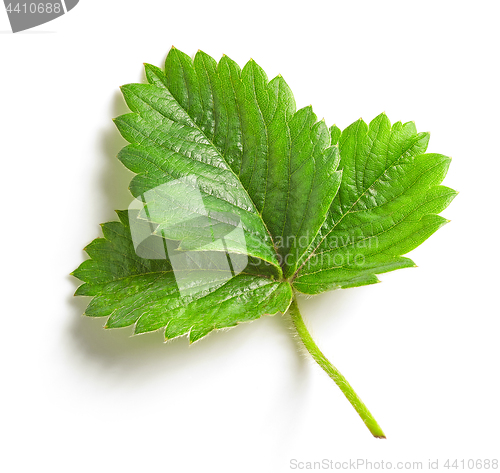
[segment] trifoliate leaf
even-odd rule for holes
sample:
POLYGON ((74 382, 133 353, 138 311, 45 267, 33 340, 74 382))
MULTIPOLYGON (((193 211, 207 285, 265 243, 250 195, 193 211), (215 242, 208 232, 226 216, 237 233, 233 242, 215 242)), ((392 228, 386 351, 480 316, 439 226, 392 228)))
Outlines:
POLYGON ((84 282, 75 294, 92 297, 85 315, 107 318, 106 328, 134 326, 135 334, 163 329, 166 340, 186 334, 194 342, 213 330, 231 327, 263 316, 289 310, 293 324, 305 346, 317 362, 339 386, 375 437, 384 438, 384 433, 344 377, 327 360, 311 338, 299 312, 294 290, 309 294, 376 283, 378 274, 415 265, 406 255, 447 222, 440 215, 457 193, 441 185, 451 160, 440 154, 426 153, 429 135, 417 132, 414 123, 391 123, 383 113, 368 125, 360 119, 342 132, 336 125, 328 129, 324 121, 318 121, 310 106, 297 110, 291 91, 281 75, 269 81, 265 73, 252 59, 242 69, 225 55, 218 63, 201 51, 192 59, 172 47, 163 70, 146 64, 145 72, 148 83, 123 85, 122 92, 131 112, 114 120, 123 137, 130 143, 117 155, 121 162, 136 175, 129 186, 134 199, 127 211, 118 211, 119 221, 102 225, 104 237, 95 240, 85 249, 90 257, 73 274, 84 282))

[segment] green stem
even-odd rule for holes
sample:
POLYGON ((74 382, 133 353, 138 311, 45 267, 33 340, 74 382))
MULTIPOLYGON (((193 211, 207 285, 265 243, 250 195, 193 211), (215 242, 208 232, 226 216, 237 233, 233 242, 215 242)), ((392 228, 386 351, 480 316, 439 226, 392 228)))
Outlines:
POLYGON ((320 350, 312 338, 305 325, 301 315, 296 300, 295 296, 291 305, 289 311, 293 323, 305 347, 315 360, 337 385, 344 394, 366 425, 374 437, 379 438, 386 438, 382 430, 374 418, 365 405, 342 374, 333 366, 320 350))

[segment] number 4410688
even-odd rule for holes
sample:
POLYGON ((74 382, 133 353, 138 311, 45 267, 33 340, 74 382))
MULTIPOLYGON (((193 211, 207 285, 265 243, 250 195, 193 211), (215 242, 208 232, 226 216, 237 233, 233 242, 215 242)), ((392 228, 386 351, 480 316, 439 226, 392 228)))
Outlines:
POLYGON ((41 13, 39 14, 47 13, 49 14, 54 13, 56 14, 61 13, 61 8, 62 8, 60 3, 22 3, 24 4, 19 3, 15 4, 9 3, 6 9, 8 13, 41 13))
POLYGON ((498 469, 498 459, 483 459, 473 460, 475 459, 463 460, 465 459, 459 460, 455 459, 454 461, 448 459, 443 466, 447 469, 473 470, 473 471, 484 469, 484 470, 493 469, 495 470, 498 469))

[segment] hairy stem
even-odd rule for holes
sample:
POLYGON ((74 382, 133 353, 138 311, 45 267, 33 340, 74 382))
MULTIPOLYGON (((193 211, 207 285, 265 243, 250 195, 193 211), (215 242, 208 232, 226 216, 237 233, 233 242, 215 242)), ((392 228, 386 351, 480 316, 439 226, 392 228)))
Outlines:
POLYGON ((361 418, 374 437, 379 438, 386 438, 382 430, 374 418, 365 405, 342 374, 333 366, 320 350, 312 338, 306 327, 301 315, 297 303, 295 296, 289 309, 293 324, 305 347, 315 360, 337 385, 344 394, 361 418))

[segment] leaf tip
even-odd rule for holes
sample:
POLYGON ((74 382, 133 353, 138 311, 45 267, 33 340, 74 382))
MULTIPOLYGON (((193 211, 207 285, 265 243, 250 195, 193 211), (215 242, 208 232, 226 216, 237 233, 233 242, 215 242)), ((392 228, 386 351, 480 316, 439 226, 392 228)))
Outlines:
POLYGON ((166 335, 168 334, 164 333, 164 339, 163 343, 168 344, 166 343, 171 342, 175 338, 177 337, 173 337, 166 335))

